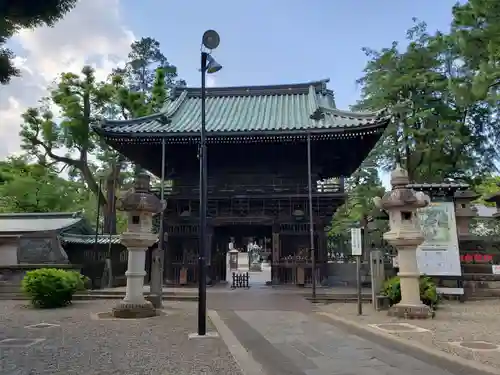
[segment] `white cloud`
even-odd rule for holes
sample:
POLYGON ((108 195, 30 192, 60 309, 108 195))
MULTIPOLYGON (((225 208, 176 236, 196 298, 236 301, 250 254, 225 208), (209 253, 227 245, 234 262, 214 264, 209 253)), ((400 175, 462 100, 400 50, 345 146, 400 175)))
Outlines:
POLYGON ((53 28, 40 28, 33 30, 23 30, 13 38, 23 48, 15 62, 22 72, 22 77, 13 79, 9 85, 0 87, 0 159, 19 151, 19 135, 20 115, 27 107, 35 105, 46 93, 46 88, 56 77, 60 73, 70 71, 79 73, 85 64, 93 65, 96 69, 96 75, 98 79, 104 79, 112 69, 125 60, 131 43, 134 39, 133 33, 124 25, 120 15, 120 7, 119 0, 81 0, 77 7, 53 28))

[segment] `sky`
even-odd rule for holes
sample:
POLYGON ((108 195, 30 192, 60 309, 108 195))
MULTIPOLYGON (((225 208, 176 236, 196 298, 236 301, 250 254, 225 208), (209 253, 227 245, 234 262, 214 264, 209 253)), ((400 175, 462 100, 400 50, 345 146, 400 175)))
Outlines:
POLYGON ((19 130, 20 114, 46 94, 46 88, 61 71, 79 71, 87 63, 97 68, 98 77, 104 79, 111 69, 125 61, 131 41, 144 37, 153 37, 161 43, 162 50, 171 63, 178 67, 179 76, 187 81, 189 86, 199 86, 199 55, 202 33, 208 29, 215 29, 220 35, 221 43, 212 54, 224 69, 206 80, 212 86, 252 85, 298 83, 330 78, 329 88, 335 91, 337 108, 346 109, 356 102, 360 93, 355 80, 361 77, 367 59, 361 48, 379 49, 390 46, 393 41, 404 42, 407 28, 411 27, 413 17, 426 22, 431 31, 448 29, 454 0, 255 0, 251 1, 215 0, 204 2, 200 0, 82 0, 77 7, 53 28, 39 28, 33 31, 23 31, 10 40, 8 44, 17 54, 16 62, 23 72, 22 77, 14 79, 11 84, 0 88, 0 158, 20 151, 19 130))

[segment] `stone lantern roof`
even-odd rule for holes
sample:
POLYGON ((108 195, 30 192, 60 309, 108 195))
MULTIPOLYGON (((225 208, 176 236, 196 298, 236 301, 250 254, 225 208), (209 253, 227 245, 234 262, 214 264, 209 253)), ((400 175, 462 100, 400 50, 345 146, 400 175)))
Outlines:
POLYGON ((409 206, 416 208, 425 207, 428 203, 428 198, 422 192, 416 192, 412 189, 408 188, 409 180, 407 171, 398 164, 395 169, 391 173, 391 180, 392 190, 385 193, 378 204, 385 210, 392 208, 409 206))
POLYGON ((467 189, 468 190, 456 191, 453 197, 457 200, 472 201, 478 198, 479 198, 480 195, 476 193, 471 190, 467 189))
POLYGON ((158 197, 150 192, 150 176, 145 172, 137 176, 133 188, 124 193, 123 196, 118 199, 117 204, 117 209, 124 211, 133 211, 155 213, 161 212, 164 208, 164 206, 158 197))

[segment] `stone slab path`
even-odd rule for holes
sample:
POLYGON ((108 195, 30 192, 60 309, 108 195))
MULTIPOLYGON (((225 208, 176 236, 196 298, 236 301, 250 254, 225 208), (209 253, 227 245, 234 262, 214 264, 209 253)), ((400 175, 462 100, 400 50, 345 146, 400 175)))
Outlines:
MULTIPOLYGON (((414 344, 417 343, 427 348, 496 368, 500 374, 500 321, 500 299, 483 301, 467 301, 463 303, 447 301, 436 312, 435 319, 408 321, 413 326, 421 330, 392 330, 387 334, 414 344), (479 341, 493 348, 476 350, 458 345, 462 342, 467 343, 479 341)), ((388 325, 401 322, 395 318, 389 317, 385 311, 376 312, 371 306, 366 305, 361 316, 357 316, 355 304, 327 304, 317 305, 318 309, 342 319, 352 322, 359 326, 370 329, 374 325, 388 325)))
MULTIPOLYGON (((318 320, 315 315, 306 312, 292 311, 255 310, 240 311, 223 310, 216 313, 220 319, 212 319, 216 327, 225 326, 219 331, 223 339, 227 339, 224 334, 228 328, 244 349, 239 352, 248 352, 256 363, 247 373, 251 374, 280 375, 420 375, 426 374, 439 375, 450 375, 451 373, 413 358, 406 354, 387 349, 381 346, 345 332, 331 325, 318 320), (255 368, 259 368, 259 372, 253 372, 255 368)), ((231 352, 238 362, 238 349, 231 352)), ((227 343, 230 348, 237 345, 233 342, 227 343)))

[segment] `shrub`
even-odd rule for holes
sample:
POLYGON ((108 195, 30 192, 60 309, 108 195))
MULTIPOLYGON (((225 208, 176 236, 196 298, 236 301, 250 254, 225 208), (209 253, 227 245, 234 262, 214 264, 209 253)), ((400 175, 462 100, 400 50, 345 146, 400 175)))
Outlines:
POLYGON ((22 290, 30 299, 32 304, 37 307, 44 308, 51 308, 62 307, 70 304, 74 294, 78 291, 84 290, 86 286, 87 278, 76 271, 69 271, 61 269, 46 268, 39 269, 27 272, 22 282, 22 290))
MULTIPOLYGON (((436 286, 434 282, 431 277, 425 276, 420 276, 420 296, 422 303, 423 303, 433 308, 436 308, 439 302, 439 295, 438 297, 436 286)), ((401 300, 401 293, 400 278, 397 276, 387 280, 386 281, 383 286, 381 293, 389 298, 391 306, 400 302, 401 300)))

